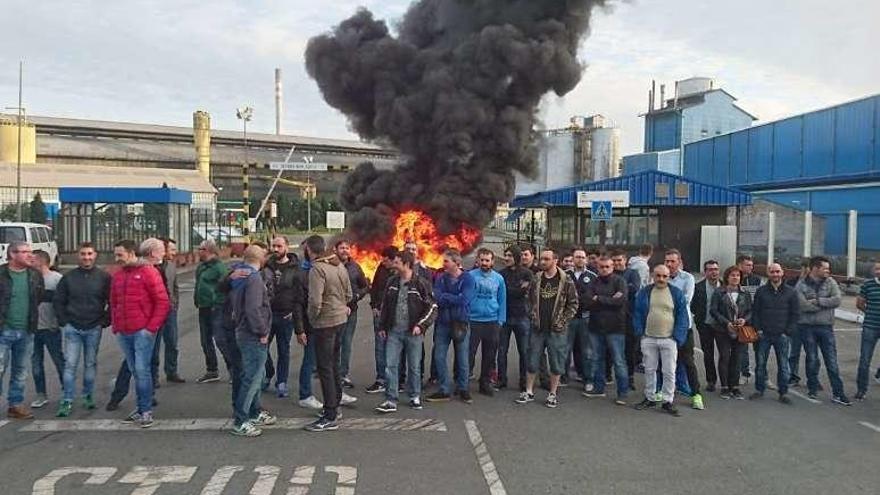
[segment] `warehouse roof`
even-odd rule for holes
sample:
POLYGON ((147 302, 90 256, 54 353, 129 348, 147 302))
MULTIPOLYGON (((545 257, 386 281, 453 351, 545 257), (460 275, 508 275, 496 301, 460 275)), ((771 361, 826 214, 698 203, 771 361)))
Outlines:
POLYGON ((631 207, 682 206, 686 207, 701 206, 735 206, 752 204, 751 194, 730 188, 711 185, 664 172, 650 170, 634 174, 571 186, 518 197, 510 204, 514 208, 533 208, 563 206, 576 206, 578 191, 629 191, 631 207))
MULTIPOLYGON (((32 188, 93 187, 101 186, 106 187, 154 188, 164 186, 185 190, 194 193, 217 193, 216 189, 197 170, 185 169, 74 165, 51 163, 38 163, 36 164, 22 164, 21 169, 21 183, 23 187, 32 188)), ((0 185, 13 188, 16 183, 16 165, 12 163, 0 163, 0 185)))

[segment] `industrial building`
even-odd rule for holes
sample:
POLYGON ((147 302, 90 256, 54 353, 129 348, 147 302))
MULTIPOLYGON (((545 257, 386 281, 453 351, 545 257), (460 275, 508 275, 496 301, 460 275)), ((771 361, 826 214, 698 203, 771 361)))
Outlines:
POLYGON ((802 211, 811 211, 826 218, 824 253, 832 255, 844 254, 847 249, 847 227, 849 210, 858 211, 857 247, 861 251, 880 252, 880 94, 854 101, 690 143, 684 144, 683 173, 685 178, 750 192, 756 197, 802 211))
POLYGON ((516 195, 525 195, 572 185, 587 181, 596 181, 619 176, 620 158, 620 129, 604 116, 594 115, 589 117, 572 117, 570 127, 541 132, 538 147, 538 173, 533 179, 516 174, 516 195))
POLYGON ((675 82, 672 98, 667 99, 665 85, 660 84, 659 107, 655 108, 656 84, 649 90, 648 111, 642 115, 645 120, 643 153, 624 157, 623 172, 629 174, 647 170, 657 170, 680 175, 682 165, 681 148, 691 142, 749 127, 757 118, 736 104, 737 99, 725 90, 716 87, 713 79, 705 77, 695 77, 675 82))

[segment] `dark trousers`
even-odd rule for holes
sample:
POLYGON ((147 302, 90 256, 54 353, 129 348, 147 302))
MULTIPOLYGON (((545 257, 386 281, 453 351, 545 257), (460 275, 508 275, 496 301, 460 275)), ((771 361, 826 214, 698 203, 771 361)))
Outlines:
POLYGON ((508 371, 508 355, 511 336, 512 334, 516 343, 519 367, 519 390, 525 391, 527 370, 528 352, 528 343, 531 330, 531 324, 528 317, 510 317, 500 331, 499 346, 497 354, 497 359, 498 381, 499 385, 506 387, 508 383, 507 379, 508 371))
POLYGON ((214 319, 222 317, 222 308, 198 308, 200 339, 201 346, 205 357, 206 367, 206 371, 210 373, 218 373, 218 362, 216 353, 214 333, 215 326, 214 319))
MULTIPOLYGON (((164 351, 163 355, 164 363, 163 367, 166 377, 173 376, 178 374, 178 358, 179 354, 178 341, 178 335, 177 308, 172 308, 169 312, 165 322, 160 332, 157 336, 154 357, 157 366, 161 346, 164 345, 164 351)), ((153 377, 155 383, 158 379, 158 367, 153 377)))
POLYGON ((487 389, 490 385, 491 376, 494 369, 496 356, 499 343, 499 325, 495 322, 471 322, 470 351, 470 369, 473 370, 477 347, 481 347, 481 373, 479 379, 479 384, 481 389, 487 389))
POLYGON ((715 339, 719 351, 718 370, 721 386, 722 388, 733 389, 738 388, 740 375, 739 354, 740 345, 737 339, 728 335, 726 331, 722 333, 716 330, 715 339))
POLYGON ((334 421, 337 415, 337 410, 341 400, 342 392, 342 378, 339 361, 341 346, 342 333, 345 323, 332 327, 312 329, 309 338, 314 338, 317 362, 317 369, 322 391, 324 406, 323 414, 326 419, 334 421))
POLYGON ((697 327, 700 338, 707 384, 714 385, 718 379, 718 373, 716 368, 715 353, 715 345, 716 335, 715 331, 710 325, 702 324, 698 324, 697 327))
POLYGON ((271 352, 267 352, 265 364, 265 374, 264 379, 267 384, 276 376, 276 386, 280 383, 286 384, 288 381, 291 355, 291 343, 294 327, 292 319, 285 318, 285 314, 279 313, 273 313, 269 339, 269 350, 273 339, 276 343, 277 354, 277 378, 276 375, 276 369, 271 356, 271 352))
POLYGON ((677 362, 683 364, 686 370, 688 380, 692 395, 700 394, 700 384, 697 369, 695 364, 694 355, 695 343, 693 330, 689 329, 685 344, 678 349, 678 355, 677 362))
POLYGON ((36 393, 42 395, 46 394, 45 370, 44 365, 44 347, 47 352, 55 367, 58 374, 60 383, 63 383, 63 372, 65 364, 62 348, 62 337, 60 329, 39 329, 34 334, 34 341, 32 359, 32 372, 35 385, 36 393))
POLYGON ((243 362, 241 352, 236 339, 234 329, 224 327, 222 324, 222 318, 218 315, 213 331, 213 338, 212 342, 216 342, 216 345, 225 361, 232 381, 231 394, 231 404, 234 415, 236 411, 236 398, 240 397, 242 384, 242 380, 243 362))

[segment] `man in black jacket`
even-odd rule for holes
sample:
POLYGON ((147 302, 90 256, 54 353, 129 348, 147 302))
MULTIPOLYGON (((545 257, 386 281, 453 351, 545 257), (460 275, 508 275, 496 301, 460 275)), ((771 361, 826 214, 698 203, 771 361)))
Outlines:
POLYGON ((534 275, 532 271, 522 265, 522 254, 519 248, 514 245, 505 250, 503 257, 505 267, 500 273, 504 279, 506 287, 507 319, 501 329, 497 359, 497 371, 498 375, 497 388, 502 389, 507 387, 508 356, 511 334, 514 336, 519 357, 519 392, 525 391, 526 381, 528 352, 527 348, 531 330, 531 324, 529 318, 529 303, 528 298, 530 287, 534 280, 534 275))
POLYGON ((628 291, 625 279, 613 273, 613 262, 606 256, 600 256, 597 261, 598 276, 586 287, 585 296, 590 313, 589 326, 589 335, 594 355, 592 375, 594 384, 592 390, 582 392, 585 397, 605 397, 605 362, 606 348, 609 348, 614 363, 615 379, 617 386, 617 397, 615 401, 618 405, 626 405, 626 398, 629 388, 629 382, 624 354, 625 344, 627 295, 628 291))
POLYGON ((415 274, 413 270, 415 259, 411 253, 403 252, 392 261, 396 274, 388 283, 382 304, 379 325, 378 335, 386 340, 386 400, 376 407, 376 411, 383 413, 397 412, 399 366, 401 350, 406 354, 408 366, 408 391, 410 399, 409 406, 417 410, 422 410, 420 358, 425 332, 433 323, 437 316, 438 309, 432 294, 432 287, 426 279, 415 274))
POLYGON ((709 310, 714 292, 720 287, 720 264, 714 260, 709 260, 703 263, 704 273, 704 279, 695 285, 694 295, 690 306, 700 339, 700 346, 702 350, 707 383, 706 392, 714 392, 718 378, 715 357, 715 332, 714 327, 715 321, 709 310))
POLYGON ((11 241, 7 251, 8 263, 0 266, 0 391, 6 370, 10 372, 8 396, 8 417, 12 419, 33 419, 33 414, 23 403, 28 366, 31 362, 33 346, 33 336, 38 326, 38 306, 43 297, 44 285, 42 273, 31 267, 32 249, 28 243, 21 241, 11 241))
POLYGON ((387 380, 385 375, 386 369, 386 339, 380 335, 379 328, 382 304, 388 282, 393 274, 392 261, 399 256, 399 251, 394 246, 388 246, 381 251, 381 261, 373 277, 370 290, 370 304, 373 314, 374 338, 374 354, 376 370, 376 377, 374 383, 366 388, 366 393, 372 394, 385 392, 387 380))
POLYGON ((97 366, 97 357, 103 328, 110 324, 109 303, 111 279, 110 275, 96 266, 97 252, 91 243, 86 242, 81 245, 79 251, 79 266, 64 275, 57 287, 53 303, 65 345, 65 368, 63 374, 63 396, 57 416, 68 417, 76 394, 76 378, 77 370, 81 357, 84 364, 82 397, 85 409, 95 409, 95 403, 93 397, 97 366))
POLYGON ((274 293, 271 298, 271 328, 268 338, 270 348, 273 338, 276 342, 277 358, 277 371, 271 357, 271 353, 267 353, 264 384, 268 385, 274 375, 276 394, 279 399, 289 397, 289 388, 288 384, 290 361, 290 349, 292 337, 295 331, 303 328, 303 309, 305 305, 305 291, 300 274, 300 266, 289 251, 289 245, 286 237, 278 235, 271 242, 272 255, 265 265, 271 271, 274 282, 274 293))
POLYGON ((752 310, 752 322, 758 332, 760 339, 756 344, 756 372, 755 391, 749 399, 758 399, 764 396, 767 383, 767 360, 771 345, 774 349, 778 370, 777 378, 779 401, 786 404, 791 404, 791 400, 786 396, 790 377, 789 359, 790 345, 790 336, 797 326, 800 310, 797 294, 794 289, 784 282, 784 272, 780 264, 774 263, 768 267, 769 282, 757 289, 752 310))

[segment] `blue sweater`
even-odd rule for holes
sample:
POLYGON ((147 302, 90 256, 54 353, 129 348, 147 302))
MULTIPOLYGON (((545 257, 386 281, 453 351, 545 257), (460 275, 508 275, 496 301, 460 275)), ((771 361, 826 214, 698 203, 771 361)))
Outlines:
POLYGON ((494 270, 484 272, 478 268, 470 271, 470 275, 474 278, 475 284, 474 296, 470 305, 470 320, 474 322, 496 322, 503 325, 506 320, 506 285, 502 276, 494 270))
MULTIPOLYGON (((674 303, 674 325, 672 338, 677 342, 679 347, 685 343, 690 325, 690 318, 688 305, 683 291, 674 286, 670 285, 669 286, 674 303)), ((632 321, 634 329, 634 335, 639 338, 645 334, 648 314, 650 307, 650 298, 655 284, 650 284, 639 291, 636 296, 635 303, 632 314, 632 321)))
POLYGON ((462 272, 458 279, 453 279, 450 275, 443 273, 434 280, 434 294, 439 310, 437 323, 449 325, 453 322, 469 322, 471 300, 474 294, 474 278, 467 272, 462 272))

